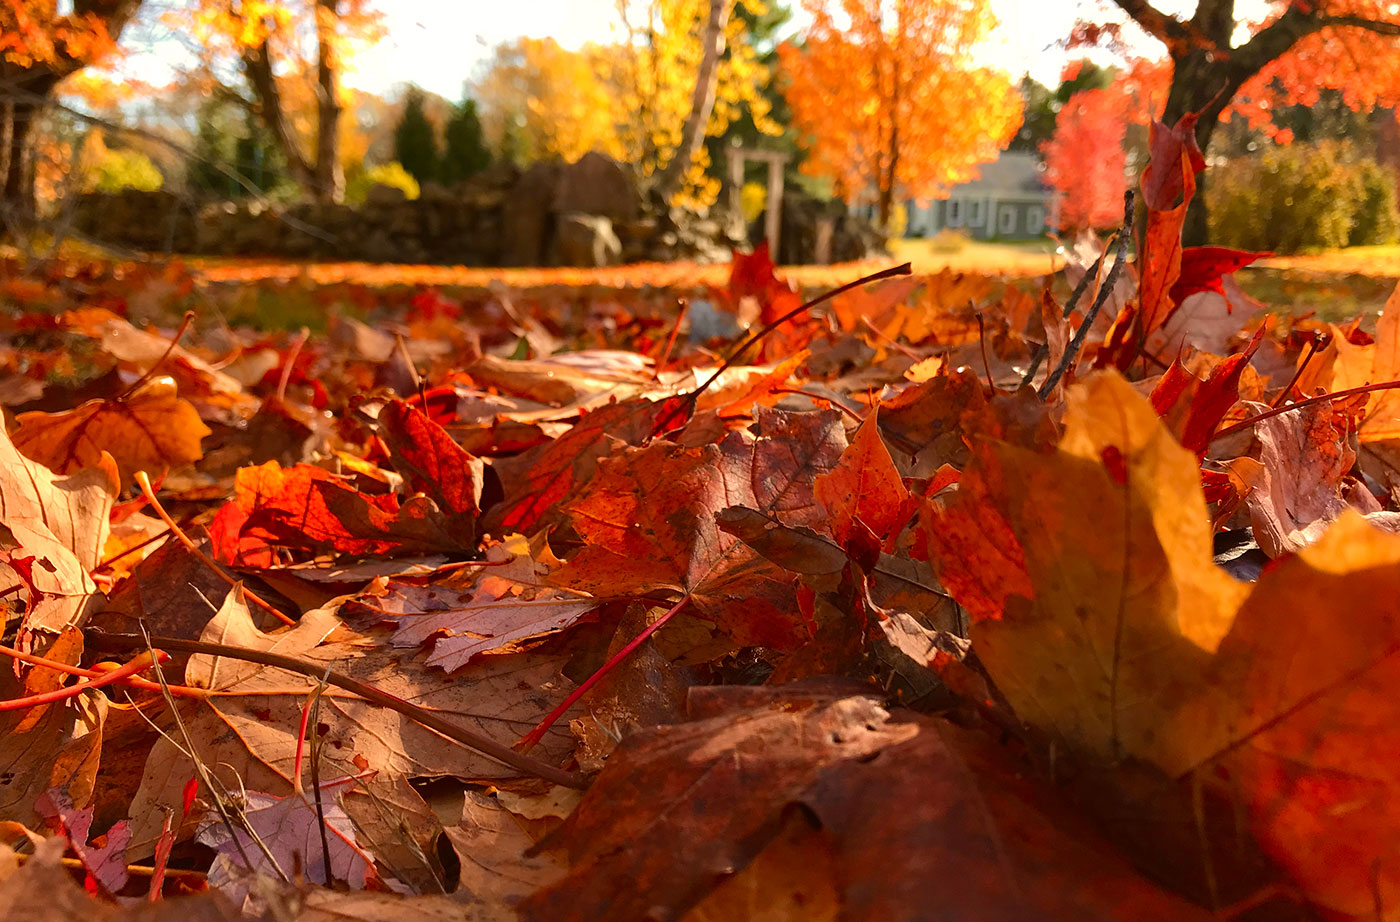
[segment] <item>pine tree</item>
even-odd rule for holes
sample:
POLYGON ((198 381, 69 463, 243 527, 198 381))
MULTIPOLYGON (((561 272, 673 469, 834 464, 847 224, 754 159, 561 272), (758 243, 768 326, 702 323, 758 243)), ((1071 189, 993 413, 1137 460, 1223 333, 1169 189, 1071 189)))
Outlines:
POLYGON ((424 93, 415 86, 409 86, 403 114, 395 130, 394 139, 395 159, 419 182, 435 181, 438 177, 441 163, 441 158, 433 125, 428 121, 424 109, 424 93))
POLYGON ((446 148, 441 162, 440 177, 445 184, 456 183, 484 170, 490 165, 491 155, 486 145, 475 101, 465 97, 454 109, 445 129, 446 148))

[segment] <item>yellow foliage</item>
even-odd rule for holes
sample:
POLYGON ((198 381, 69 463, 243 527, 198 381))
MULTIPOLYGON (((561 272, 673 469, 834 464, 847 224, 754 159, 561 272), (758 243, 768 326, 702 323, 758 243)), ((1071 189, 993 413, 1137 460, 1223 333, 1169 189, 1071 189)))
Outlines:
POLYGON ((524 161, 555 158, 573 161, 592 149, 618 157, 621 153, 614 127, 612 102, 591 66, 589 53, 564 49, 553 38, 538 39, 524 37, 497 47, 491 68, 476 86, 475 97, 481 101, 481 119, 488 142, 498 150, 506 146, 507 134, 518 147, 512 153, 524 161))
POLYGON ((749 182, 744 184, 741 190, 740 201, 741 211, 746 222, 751 222, 757 219, 763 212, 766 207, 767 193, 766 185, 758 182, 749 182))
MULTIPOLYGON (((621 144, 626 158, 646 177, 664 171, 681 143, 684 124, 691 111, 693 87, 703 55, 701 39, 709 16, 709 0, 650 0, 635 21, 624 17, 630 41, 606 50, 597 64, 611 88, 621 144)), ((761 132, 777 134, 782 130, 770 117, 769 106, 761 92, 769 73, 748 40, 742 17, 730 15, 725 32, 725 55, 721 58, 716 79, 715 103, 705 132, 709 137, 721 134, 746 110, 761 132)), ((708 153, 701 146, 687 171, 678 203, 708 205, 718 196, 719 184, 703 175, 709 164, 708 153)), ((763 0, 731 0, 757 16, 767 10, 763 0)))
MULTIPOLYGON (((554 157, 572 161, 591 149, 606 153, 632 164, 643 178, 663 171, 679 147, 703 53, 701 45, 709 11, 709 0, 650 0, 646 3, 622 6, 628 41, 610 46, 589 45, 578 51, 565 49, 552 39, 521 39, 498 47, 491 68, 475 87, 488 140, 497 150, 515 145, 514 154, 524 161, 554 157)), ((747 110, 761 130, 776 135, 781 129, 770 119, 768 102, 760 93, 769 73, 748 41, 741 18, 731 16, 726 27, 726 53, 718 66, 715 103, 705 133, 720 135, 747 110)), ((686 172, 679 203, 708 205, 718 197, 719 183, 706 175, 710 156, 701 146, 686 172)), ((730 0, 757 14, 763 12, 763 0, 730 0)))

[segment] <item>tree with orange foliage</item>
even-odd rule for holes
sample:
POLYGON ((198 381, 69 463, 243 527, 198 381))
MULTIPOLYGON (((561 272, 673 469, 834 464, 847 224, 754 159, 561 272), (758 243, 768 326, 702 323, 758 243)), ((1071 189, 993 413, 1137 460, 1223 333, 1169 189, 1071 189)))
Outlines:
MULTIPOLYGON (((1345 102, 1353 109, 1400 106, 1400 7, 1390 0, 1273 0, 1269 17, 1257 24, 1237 17, 1234 0, 1199 0, 1189 19, 1165 14, 1148 0, 1113 0, 1140 28, 1164 45, 1172 68, 1162 118, 1170 126, 1189 113, 1199 113, 1194 129, 1200 148, 1205 151, 1220 120, 1236 113, 1248 118, 1254 127, 1269 127, 1271 111, 1285 104, 1313 104, 1322 88, 1339 89, 1345 102)), ((1117 27, 1080 24, 1071 38, 1073 44, 1111 44, 1121 39, 1117 27)), ((1203 194, 1193 198, 1185 232, 1188 242, 1201 242, 1207 233, 1203 194)))
POLYGON ((24 220, 33 215, 33 170, 28 144, 37 119, 48 106, 58 85, 67 76, 114 53, 116 40, 139 8, 141 0, 74 0, 68 13, 60 16, 56 0, 0 0, 0 173, 3 177, 3 188, 0 192, 0 225, 7 226, 14 220, 24 220))
POLYGON ((221 4, 202 1, 164 16, 173 27, 190 29, 206 53, 201 63, 204 75, 212 84, 225 63, 235 61, 252 94, 250 99, 226 87, 222 88, 267 125, 295 180, 305 192, 320 201, 338 201, 343 196, 344 182, 339 149, 345 93, 339 82, 344 59, 354 45, 375 40, 379 35, 379 17, 367 0, 299 0, 293 3, 250 0, 221 4), (309 91, 305 106, 293 106, 288 98, 309 91))
POLYGON ((841 0, 839 15, 829 0, 802 0, 813 21, 802 44, 785 43, 780 49, 780 61, 788 79, 785 93, 798 132, 805 136, 809 155, 802 169, 834 180, 842 195, 860 195, 874 185, 881 223, 887 224, 897 197, 926 199, 943 196, 950 187, 978 176, 977 165, 994 159, 1013 137, 1021 122, 1021 99, 1013 82, 1004 74, 974 65, 971 51, 996 25, 987 0, 841 0))

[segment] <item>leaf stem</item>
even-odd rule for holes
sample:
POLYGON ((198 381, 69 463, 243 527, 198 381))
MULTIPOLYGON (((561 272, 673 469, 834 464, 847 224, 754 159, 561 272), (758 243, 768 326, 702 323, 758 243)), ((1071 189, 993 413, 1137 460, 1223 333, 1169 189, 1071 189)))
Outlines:
POLYGON ((607 674, 619 665, 647 639, 669 621, 686 605, 690 598, 688 593, 667 611, 640 632, 636 637, 620 650, 582 683, 538 724, 516 743, 516 752, 527 752, 539 742, 551 726, 607 674))
MULTIPOLYGON (((137 673, 150 668, 154 664, 151 653, 143 652, 124 665, 84 682, 46 692, 0 701, 0 711, 26 710, 32 707, 53 703, 75 697, 85 691, 119 682, 137 673)), ((158 650, 155 659, 163 662, 170 658, 158 650)))

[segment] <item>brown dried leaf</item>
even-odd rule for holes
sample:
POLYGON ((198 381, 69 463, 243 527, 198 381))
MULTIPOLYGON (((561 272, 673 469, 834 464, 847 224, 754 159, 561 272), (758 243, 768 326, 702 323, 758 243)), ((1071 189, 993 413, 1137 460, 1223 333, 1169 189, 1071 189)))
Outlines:
POLYGON ((27 456, 61 474, 101 466, 103 453, 108 451, 116 461, 123 484, 137 471, 157 472, 199 460, 203 455, 199 442, 211 433, 193 406, 172 392, 150 387, 125 399, 89 401, 76 409, 59 413, 29 412, 16 416, 15 446, 27 456))

